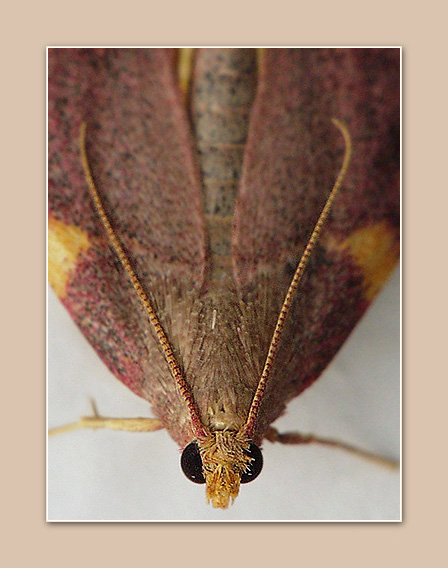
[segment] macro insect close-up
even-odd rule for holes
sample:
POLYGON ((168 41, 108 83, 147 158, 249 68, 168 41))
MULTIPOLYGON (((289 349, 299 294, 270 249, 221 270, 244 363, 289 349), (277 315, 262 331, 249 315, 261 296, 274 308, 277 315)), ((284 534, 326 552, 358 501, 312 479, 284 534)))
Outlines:
MULTIPOLYGON (((117 449, 91 459, 109 460, 116 481, 113 487, 103 480, 104 470, 88 470, 108 496, 95 507, 95 497, 72 494, 82 505, 57 506, 63 492, 63 465, 51 465, 56 450, 49 449, 49 519, 54 520, 248 519, 386 520, 399 519, 399 473, 391 468, 400 459, 396 444, 399 430, 398 332, 395 320, 388 319, 392 332, 393 377, 379 376, 384 362, 371 360, 363 350, 362 328, 365 312, 397 267, 400 251, 400 48, 211 48, 185 51, 169 48, 50 48, 48 54, 49 282, 61 302, 87 341, 116 378, 139 398, 142 417, 130 417, 120 404, 114 406, 115 417, 89 385, 96 377, 78 376, 85 400, 95 399, 91 412, 85 405, 82 419, 71 405, 77 381, 57 392, 61 367, 51 361, 66 340, 49 337, 49 420, 59 452, 87 436, 106 444, 106 436, 119 436, 117 449), (365 417, 364 428, 372 427, 369 405, 391 404, 391 418, 382 418, 395 443, 376 447, 340 435, 335 430, 303 431, 290 413, 298 395, 304 397, 333 360, 340 360, 350 333, 360 341, 358 351, 372 392, 368 399, 349 395, 341 402, 327 380, 332 415, 365 417), (362 505, 345 510, 334 503, 301 512, 290 489, 276 509, 268 509, 273 495, 265 481, 270 449, 298 454, 304 462, 309 447, 321 452, 318 481, 327 460, 347 460, 363 470, 367 484, 344 478, 335 461, 323 486, 343 500, 357 500, 362 505), (130 459, 128 437, 143 438, 147 460, 159 430, 165 430, 181 450, 173 453, 192 484, 186 495, 176 479, 163 471, 157 488, 138 483, 146 474, 134 463, 125 476, 122 465, 130 459), (160 493, 163 484, 180 505, 176 513, 156 508, 150 492, 160 493), (234 514, 247 489, 249 496, 258 483, 262 492, 251 515, 246 507, 234 514), (281 419, 289 414, 288 433, 280 428, 281 419), (52 413, 53 400, 59 404, 59 414, 52 413), (390 507, 380 505, 382 492, 390 507)), ((173 476, 184 476, 178 465, 173 476)))

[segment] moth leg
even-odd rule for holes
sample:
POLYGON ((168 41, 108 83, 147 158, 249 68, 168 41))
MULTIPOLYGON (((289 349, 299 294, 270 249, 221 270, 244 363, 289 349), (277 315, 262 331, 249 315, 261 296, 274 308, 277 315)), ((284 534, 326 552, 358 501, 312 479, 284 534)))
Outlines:
POLYGON ((117 418, 103 417, 98 414, 95 404, 91 401, 93 412, 93 416, 81 417, 77 422, 60 427, 57 427, 49 430, 49 435, 55 435, 83 428, 88 428, 97 429, 104 428, 132 432, 147 432, 159 430, 164 428, 162 420, 154 418, 117 418))
POLYGON ((347 451, 354 455, 391 469, 395 469, 399 467, 399 462, 387 458, 374 453, 369 452, 360 448, 350 445, 346 443, 331 439, 317 437, 310 434, 303 435, 298 432, 293 432, 279 433, 275 428, 270 427, 265 436, 267 440, 274 443, 277 442, 285 444, 293 444, 297 445, 302 444, 309 444, 314 443, 329 446, 347 451))

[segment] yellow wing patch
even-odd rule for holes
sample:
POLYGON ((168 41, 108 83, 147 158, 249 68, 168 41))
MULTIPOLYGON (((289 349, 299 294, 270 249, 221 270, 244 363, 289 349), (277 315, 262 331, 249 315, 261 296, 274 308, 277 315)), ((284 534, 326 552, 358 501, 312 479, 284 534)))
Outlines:
POLYGON ((326 244, 329 249, 335 249, 346 252, 350 255, 363 274, 365 294, 367 300, 371 301, 376 295, 382 287, 395 266, 398 260, 400 252, 400 246, 396 238, 396 234, 391 228, 385 220, 358 230, 353 233, 342 242, 330 241, 327 240, 326 244))
POLYGON ((48 225, 48 275, 50 284, 61 299, 65 297, 67 283, 74 271, 76 267, 77 260, 82 251, 89 248, 89 241, 87 233, 74 225, 70 225, 50 217, 48 225))

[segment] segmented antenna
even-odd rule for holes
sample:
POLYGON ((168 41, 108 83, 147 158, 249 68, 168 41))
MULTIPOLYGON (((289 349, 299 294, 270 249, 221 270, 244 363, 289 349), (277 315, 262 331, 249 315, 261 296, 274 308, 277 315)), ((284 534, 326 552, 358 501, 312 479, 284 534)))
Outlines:
POLYGON ((262 374, 260 379, 252 402, 244 429, 248 437, 252 438, 255 428, 258 411, 268 381, 275 356, 277 352, 279 343, 287 316, 289 312, 291 304, 311 254, 318 240, 336 195, 340 187, 349 165, 352 149, 351 138, 347 128, 342 122, 337 119, 333 118, 332 122, 340 131, 344 138, 345 144, 345 153, 342 166, 332 189, 319 217, 291 282, 283 303, 270 344, 262 374))
POLYGON ((157 336, 172 375, 176 382, 189 410, 195 435, 199 440, 207 435, 200 420, 198 410, 188 385, 177 363, 171 346, 153 307, 116 234, 105 211, 101 198, 96 188, 91 171, 86 150, 86 123, 82 123, 80 134, 80 144, 82 163, 89 188, 97 213, 109 241, 127 274, 145 310, 157 336))

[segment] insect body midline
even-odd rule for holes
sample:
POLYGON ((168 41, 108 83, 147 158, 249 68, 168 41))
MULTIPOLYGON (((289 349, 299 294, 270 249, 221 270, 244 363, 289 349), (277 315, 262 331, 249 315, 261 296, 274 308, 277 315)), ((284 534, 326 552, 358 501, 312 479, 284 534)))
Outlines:
MULTIPOLYGON (((82 161, 91 195, 100 220, 110 243, 114 249, 131 281, 135 291, 146 311, 159 341, 171 372, 178 385, 180 393, 186 404, 190 413, 193 429, 198 439, 205 439, 207 435, 204 425, 200 418, 198 407, 187 381, 184 377, 174 354, 170 343, 150 301, 143 288, 107 216, 100 196, 95 186, 89 164, 86 149, 86 124, 83 122, 81 129, 81 147, 82 161)), ((340 187, 349 164, 351 152, 351 140, 347 128, 338 120, 334 118, 333 122, 343 135, 346 143, 346 151, 342 166, 333 188, 318 219, 286 294, 269 347, 263 371, 259 380, 247 417, 244 429, 247 436, 252 438, 256 428, 257 415, 270 374, 288 312, 311 253, 318 239, 335 197, 340 187)), ((215 329, 216 310, 214 308, 212 328, 215 329)))

